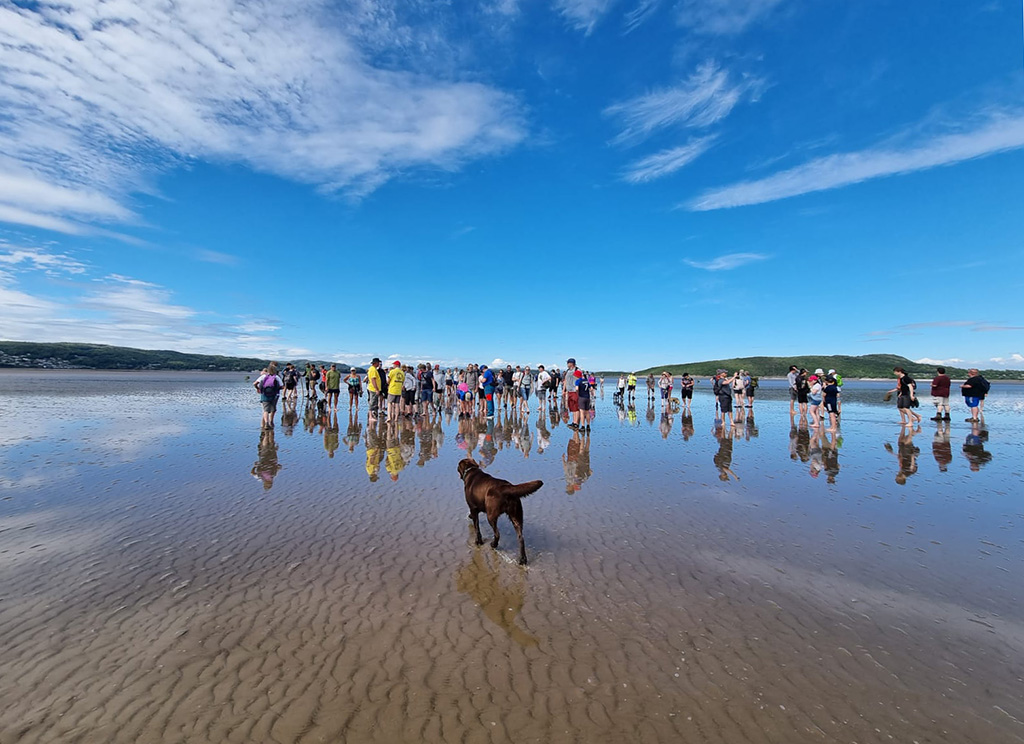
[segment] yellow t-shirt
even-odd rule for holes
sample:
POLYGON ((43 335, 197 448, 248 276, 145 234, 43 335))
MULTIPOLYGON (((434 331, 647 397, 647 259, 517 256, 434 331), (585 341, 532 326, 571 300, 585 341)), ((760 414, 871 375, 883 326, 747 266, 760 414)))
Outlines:
POLYGON ((377 368, 371 365, 367 373, 367 388, 370 392, 374 392, 378 393, 381 392, 381 380, 379 372, 377 368))
POLYGON ((632 374, 627 377, 627 385, 631 386, 635 386, 637 382, 637 379, 635 375, 632 374))
POLYGON ((401 368, 396 366, 391 369, 388 374, 388 395, 401 395, 403 391, 403 387, 405 378, 405 373, 401 368))

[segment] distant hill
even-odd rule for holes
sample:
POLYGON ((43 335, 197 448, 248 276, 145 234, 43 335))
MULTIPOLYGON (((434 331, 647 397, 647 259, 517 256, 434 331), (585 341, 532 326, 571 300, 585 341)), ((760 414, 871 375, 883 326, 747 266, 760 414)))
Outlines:
MULTIPOLYGON (((167 350, 150 350, 94 344, 76 343, 45 343, 0 341, 0 367, 15 368, 85 369, 110 370, 166 370, 253 371, 266 367, 270 360, 266 359, 185 353, 167 350)), ((286 362, 291 361, 301 368, 310 360, 282 359, 278 362, 283 366, 286 362)), ((340 371, 347 372, 351 369, 349 365, 337 364, 340 371)), ((331 364, 316 359, 315 364, 331 364)))
MULTIPOLYGON (((683 364, 670 364, 637 371, 637 375, 658 374, 665 369, 676 375, 686 371, 693 375, 705 377, 713 375, 717 369, 735 370, 743 369, 756 376, 767 377, 785 377, 791 365, 810 370, 821 368, 825 370, 836 369, 845 379, 860 378, 891 378, 893 366, 904 367, 912 377, 921 380, 929 380, 935 375, 935 366, 923 365, 897 355, 872 354, 860 356, 835 355, 778 357, 761 356, 702 361, 683 364)), ((982 374, 989 380, 1024 380, 1024 370, 982 370, 982 374)), ((967 377, 967 369, 947 366, 947 373, 952 377, 962 379, 967 377)))

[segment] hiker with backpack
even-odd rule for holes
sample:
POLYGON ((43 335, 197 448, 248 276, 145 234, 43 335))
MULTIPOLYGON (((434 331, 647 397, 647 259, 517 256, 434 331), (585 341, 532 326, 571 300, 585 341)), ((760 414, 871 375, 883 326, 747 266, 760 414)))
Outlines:
POLYGON ((255 382, 254 387, 259 394, 262 407, 262 429, 273 429, 278 398, 283 387, 282 381, 277 374, 278 362, 271 362, 255 382))
POLYGON ((972 368, 968 370, 969 378, 960 386, 965 403, 970 410, 971 416, 965 421, 974 422, 980 421, 983 414, 984 399, 990 389, 990 384, 980 373, 978 369, 972 368))
POLYGON ((730 427, 735 425, 732 410, 733 384, 738 377, 738 373, 728 376, 726 370, 718 370, 713 382, 713 392, 716 397, 722 416, 723 427, 727 415, 730 427))

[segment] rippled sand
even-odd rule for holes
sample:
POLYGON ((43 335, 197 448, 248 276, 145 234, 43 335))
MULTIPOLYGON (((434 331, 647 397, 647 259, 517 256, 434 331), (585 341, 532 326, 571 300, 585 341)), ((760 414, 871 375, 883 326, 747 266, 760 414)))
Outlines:
POLYGON ((836 484, 809 477, 807 464, 790 457, 789 418, 765 401, 756 436, 731 441, 731 479, 720 480, 721 440, 712 435, 712 410, 695 410, 695 433, 687 439, 677 415, 665 439, 659 421, 620 421, 604 401, 589 441, 574 441, 563 425, 542 421, 550 446, 540 453, 536 416, 496 430, 452 419, 431 430, 370 440, 361 422, 350 453, 343 411, 337 448, 330 426, 278 430, 271 451, 248 398, 216 388, 160 397, 97 398, 47 420, 45 433, 12 439, 2 452, 10 480, 0 503, 0 742, 876 742, 1024 742, 1024 624, 1019 464, 1008 464, 1019 445, 993 437, 991 467, 976 474, 960 453, 946 474, 927 458, 903 487, 893 480, 901 464, 882 445, 898 446, 898 432, 874 412, 848 414, 836 484), (514 481, 543 477, 546 487, 525 501, 528 569, 514 564, 515 534, 504 520, 500 549, 474 546, 455 464, 473 446, 493 458, 489 471, 514 481), (378 482, 367 478, 367 442, 383 449, 378 482), (277 460, 270 489, 255 466, 277 460), (386 467, 389 453, 404 462, 393 482, 386 467), (583 456, 582 487, 567 495, 566 476, 578 481, 583 456), (170 425, 159 436, 131 435, 170 425), (529 459, 515 446, 531 441, 529 459), (202 411, 181 417, 190 403, 202 411))

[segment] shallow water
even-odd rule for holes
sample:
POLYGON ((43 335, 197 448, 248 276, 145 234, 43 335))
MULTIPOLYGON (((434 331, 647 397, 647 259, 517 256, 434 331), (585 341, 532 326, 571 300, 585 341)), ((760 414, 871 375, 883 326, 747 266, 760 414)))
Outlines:
POLYGON ((648 407, 644 390, 634 411, 599 397, 590 436, 576 434, 546 412, 485 422, 452 417, 379 429, 343 408, 336 422, 302 406, 271 435, 259 432, 259 405, 242 374, 0 372, 7 393, 0 445, 0 742, 576 742, 1024 742, 1024 504, 1024 386, 994 385, 983 427, 968 425, 959 399, 952 422, 901 431, 895 408, 880 401, 890 383, 846 383, 841 431, 819 433, 788 417, 788 392, 778 383, 764 382, 753 412, 728 434, 715 424, 714 399, 699 386, 690 418, 648 407), (469 453, 512 482, 541 478, 546 486, 524 502, 529 568, 515 565, 515 533, 503 518, 499 550, 474 546, 455 464, 469 453))

